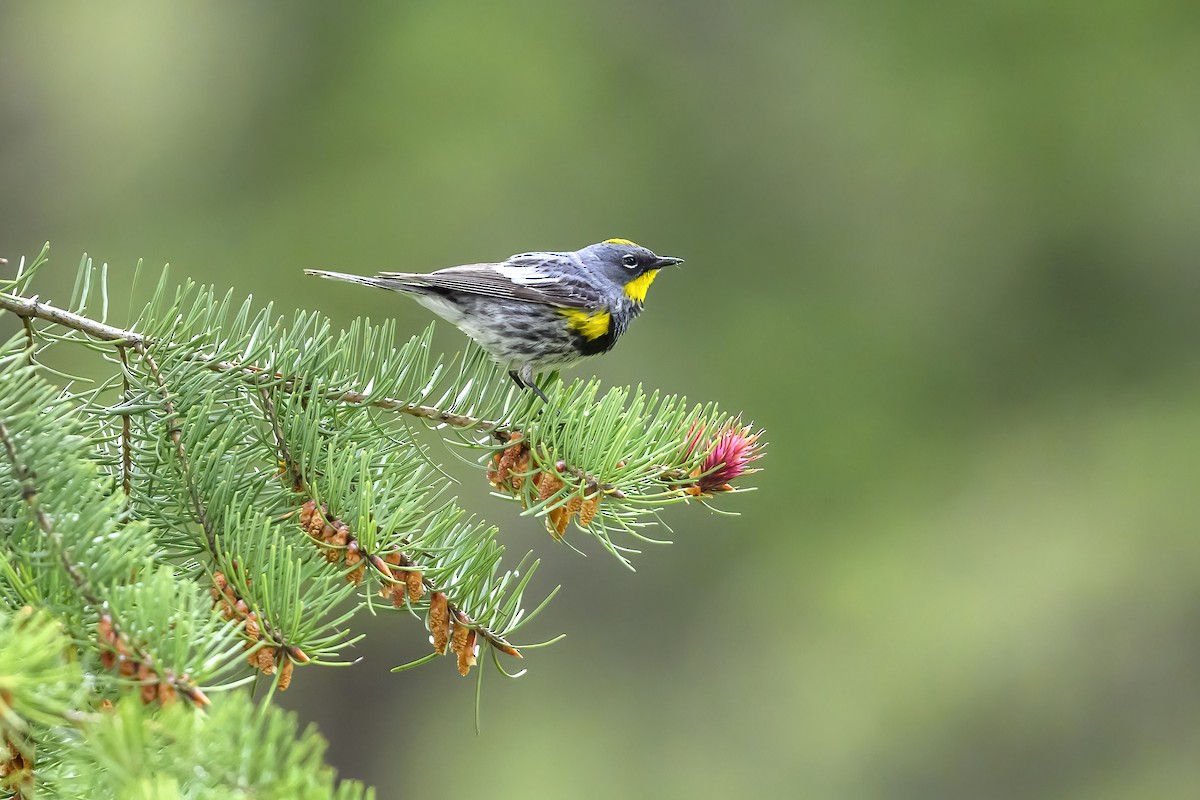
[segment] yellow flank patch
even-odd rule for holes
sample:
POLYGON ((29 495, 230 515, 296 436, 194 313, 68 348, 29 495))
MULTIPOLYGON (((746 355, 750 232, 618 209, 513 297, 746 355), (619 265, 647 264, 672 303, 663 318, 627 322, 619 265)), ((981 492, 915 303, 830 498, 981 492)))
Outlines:
POLYGON ((637 247, 640 246, 628 239, 617 238, 604 240, 604 243, 637 247))
POLYGON ((637 303, 644 303, 649 288, 659 271, 655 269, 644 273, 626 284, 624 288, 624 292, 627 297, 637 303))
POLYGON ((567 319, 568 326, 579 333, 587 340, 595 340, 605 335, 609 332, 611 321, 611 314, 605 310, 591 311, 567 308, 558 312, 567 319))

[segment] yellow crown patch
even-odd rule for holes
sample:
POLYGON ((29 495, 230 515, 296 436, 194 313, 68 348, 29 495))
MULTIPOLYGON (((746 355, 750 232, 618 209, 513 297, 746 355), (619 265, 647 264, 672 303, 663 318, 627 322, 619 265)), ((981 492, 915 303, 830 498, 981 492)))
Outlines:
POLYGON ((636 243, 630 240, 626 239, 619 238, 610 239, 604 240, 604 243, 629 246, 640 247, 636 243))

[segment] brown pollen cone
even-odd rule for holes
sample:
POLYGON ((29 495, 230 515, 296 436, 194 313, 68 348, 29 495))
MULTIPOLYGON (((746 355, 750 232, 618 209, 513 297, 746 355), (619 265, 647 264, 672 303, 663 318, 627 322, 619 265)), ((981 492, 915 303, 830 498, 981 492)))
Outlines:
POLYGON ((435 592, 431 595, 429 614, 429 625, 435 651, 440 655, 445 654, 450 636, 448 599, 442 592, 435 592))

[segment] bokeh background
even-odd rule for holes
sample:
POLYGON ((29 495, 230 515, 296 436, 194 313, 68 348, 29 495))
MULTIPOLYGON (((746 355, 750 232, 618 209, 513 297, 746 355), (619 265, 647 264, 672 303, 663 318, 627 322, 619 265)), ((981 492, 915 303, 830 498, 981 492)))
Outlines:
MULTIPOLYGON (((459 496, 505 531, 514 554, 537 549, 541 590, 564 586, 535 629, 568 638, 529 657, 521 681, 485 676, 481 735, 473 731, 474 686, 445 663, 393 676, 387 669, 424 651, 424 632, 404 616, 371 621, 355 667, 303 671, 284 701, 327 734, 340 772, 376 783, 382 797, 453 794, 496 797, 1112 798, 1193 796, 1200 781, 1200 325, 1200 6, 1192 2, 633 2, 573 3, 5 3, 0 11, 0 250, 11 261, 53 243, 42 296, 65 302, 82 252, 109 263, 117 310, 138 261, 291 307, 320 308, 342 324, 363 313, 417 331, 429 313, 384 294, 303 279, 302 267, 420 270, 621 236, 689 261, 656 282, 646 313, 612 355, 573 371, 718 401, 766 428, 770 446, 756 493, 729 498, 730 519, 698 507, 670 509, 675 544, 645 551, 632 574, 585 541, 586 559, 556 545, 467 469, 459 496)), ((437 343, 454 351, 460 335, 443 325, 437 343)))

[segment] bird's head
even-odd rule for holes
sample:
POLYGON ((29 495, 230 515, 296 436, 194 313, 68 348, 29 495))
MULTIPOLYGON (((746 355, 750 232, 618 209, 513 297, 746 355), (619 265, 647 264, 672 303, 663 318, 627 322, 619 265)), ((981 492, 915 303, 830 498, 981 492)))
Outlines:
POLYGON ((643 303, 650 285, 662 267, 683 263, 681 258, 659 256, 650 250, 625 239, 609 239, 585 248, 578 253, 586 266, 621 287, 626 297, 636 303, 643 303))

